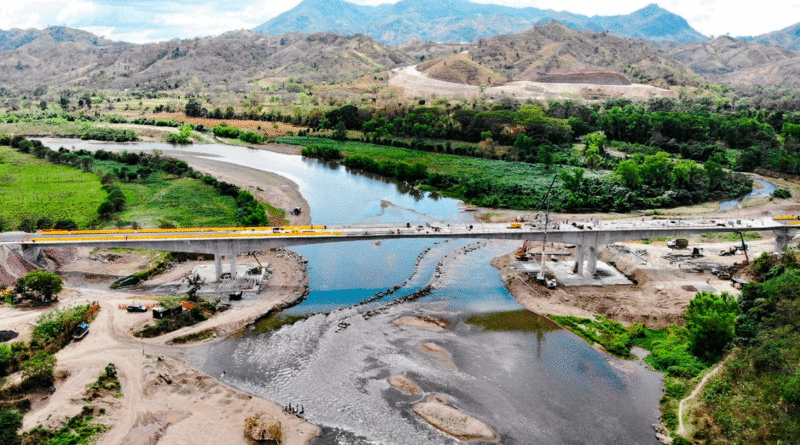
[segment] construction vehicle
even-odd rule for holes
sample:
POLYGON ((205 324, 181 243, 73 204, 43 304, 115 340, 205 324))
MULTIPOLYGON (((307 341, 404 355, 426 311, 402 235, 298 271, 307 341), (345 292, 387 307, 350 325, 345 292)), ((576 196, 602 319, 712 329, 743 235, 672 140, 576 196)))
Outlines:
POLYGON ((684 249, 688 247, 688 240, 686 239, 674 239, 667 242, 667 246, 671 249, 684 249))
POLYGON ((515 251, 515 255, 518 261, 527 261, 528 259, 528 254, 527 254, 529 246, 529 240, 525 240, 520 248, 515 251))
POLYGON ((738 232, 740 236, 741 241, 741 245, 739 248, 744 254, 746 258, 745 260, 745 264, 749 264, 749 257, 747 251, 749 246, 745 243, 742 232, 738 232))

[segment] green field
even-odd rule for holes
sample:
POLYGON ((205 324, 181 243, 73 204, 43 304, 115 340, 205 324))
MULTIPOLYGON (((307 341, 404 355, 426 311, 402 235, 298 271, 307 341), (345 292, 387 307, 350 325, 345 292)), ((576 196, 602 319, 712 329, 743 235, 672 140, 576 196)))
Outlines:
POLYGON ((82 228, 98 217, 97 208, 106 199, 107 193, 102 189, 99 176, 68 166, 54 165, 30 155, 20 153, 10 147, 0 146, 0 215, 10 227, 16 228, 22 219, 28 217, 35 219, 47 217, 53 220, 68 218, 73 220, 82 228))
MULTIPOLYGON (((436 173, 450 176, 456 179, 460 185, 439 191, 445 195, 464 200, 483 207, 537 208, 541 203, 544 195, 555 174, 565 169, 571 171, 574 167, 558 165, 551 165, 549 169, 542 164, 532 164, 429 152, 357 142, 342 142, 319 138, 307 137, 284 137, 277 140, 281 142, 298 145, 324 145, 337 148, 347 157, 355 155, 366 156, 379 162, 384 161, 405 162, 409 164, 419 163, 424 165, 429 173, 436 173)), ((560 185, 562 181, 558 178, 552 194, 554 207, 565 201, 565 193, 560 185)), ((586 171, 586 177, 599 175, 586 171)), ((426 184, 420 188, 431 190, 426 184)))
POLYGON ((9 122, 0 122, 0 133, 14 135, 41 135, 71 137, 79 137, 86 131, 86 125, 78 122, 70 122, 65 119, 55 119, 48 119, 25 121, 9 122))
POLYGON ((212 187, 198 180, 189 178, 168 179, 155 174, 145 183, 118 183, 127 200, 127 208, 117 215, 121 221, 138 224, 143 227, 156 227, 162 222, 167 222, 180 227, 205 226, 233 226, 237 224, 236 214, 237 210, 235 200, 228 196, 222 196, 212 187))

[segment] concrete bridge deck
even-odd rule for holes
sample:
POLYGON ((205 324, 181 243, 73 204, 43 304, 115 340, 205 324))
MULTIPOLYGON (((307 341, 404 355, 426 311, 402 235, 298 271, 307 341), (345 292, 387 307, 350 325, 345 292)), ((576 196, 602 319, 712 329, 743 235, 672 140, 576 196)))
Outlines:
POLYGON ((205 229, 91 231, 57 232, 34 234, 4 234, 0 241, 20 243, 25 251, 37 256, 41 248, 85 246, 103 248, 127 248, 215 254, 218 275, 221 274, 221 256, 231 257, 232 270, 236 270, 236 255, 245 252, 300 245, 340 242, 412 238, 473 238, 541 241, 546 237, 548 242, 575 244, 579 273, 583 273, 583 255, 588 250, 588 272, 595 273, 598 246, 628 240, 662 237, 678 237, 683 235, 724 232, 772 231, 776 239, 776 250, 782 250, 795 235, 798 227, 789 222, 764 219, 682 219, 642 221, 624 220, 581 222, 551 222, 545 231, 544 225, 537 222, 514 225, 508 224, 425 223, 307 226, 300 228, 245 227, 205 229))

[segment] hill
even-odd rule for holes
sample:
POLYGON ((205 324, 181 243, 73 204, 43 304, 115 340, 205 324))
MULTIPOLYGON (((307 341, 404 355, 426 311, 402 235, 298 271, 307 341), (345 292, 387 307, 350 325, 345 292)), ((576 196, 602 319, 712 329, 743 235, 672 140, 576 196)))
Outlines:
POLYGON ((754 37, 744 37, 740 39, 744 40, 753 41, 760 44, 778 46, 786 48, 791 50, 800 51, 800 23, 798 23, 783 29, 764 34, 754 37))
POLYGON ((484 85, 501 84, 505 82, 506 76, 501 72, 495 71, 474 61, 465 53, 461 53, 438 59, 432 60, 420 64, 417 69, 432 78, 444 81, 477 86, 484 85))
POLYGON ((627 15, 588 17, 580 14, 529 7, 519 8, 491 4, 473 3, 467 0, 402 0, 396 3, 376 6, 358 5, 341 0, 305 0, 294 8, 253 29, 258 32, 274 35, 292 32, 332 32, 344 34, 364 33, 384 43, 394 45, 401 44, 414 40, 446 42, 473 42, 478 39, 497 35, 518 33, 537 25, 556 20, 575 30, 606 31, 622 37, 650 39, 656 41, 683 42, 705 40, 704 36, 692 28, 683 18, 653 4, 627 15))
POLYGON ((161 90, 204 84, 225 85, 231 91, 245 90, 248 84, 263 78, 291 76, 315 82, 337 82, 366 73, 374 72, 412 63, 413 59, 401 50, 388 47, 364 35, 348 37, 327 33, 307 35, 298 33, 272 37, 248 31, 237 31, 215 37, 177 40, 141 45, 105 41, 89 34, 82 41, 49 39, 47 32, 31 30, 7 45, 13 48, 3 52, 0 61, 0 85, 31 88, 44 84, 66 87, 78 86, 94 88, 161 90), (37 35, 29 40, 26 35, 37 35), (96 38, 97 44, 91 43, 96 38))
POLYGON ((696 86, 706 83, 703 78, 676 62, 660 49, 642 41, 617 37, 605 33, 579 32, 557 23, 550 23, 519 34, 500 36, 479 40, 477 46, 469 52, 474 60, 495 70, 504 72, 509 80, 580 83, 625 84, 631 82, 664 87, 681 85, 696 86))
POLYGON ((707 41, 680 45, 665 45, 666 52, 673 58, 711 81, 733 85, 753 85, 787 87, 800 87, 800 54, 780 47, 765 45, 759 43, 743 41, 724 36, 707 41))

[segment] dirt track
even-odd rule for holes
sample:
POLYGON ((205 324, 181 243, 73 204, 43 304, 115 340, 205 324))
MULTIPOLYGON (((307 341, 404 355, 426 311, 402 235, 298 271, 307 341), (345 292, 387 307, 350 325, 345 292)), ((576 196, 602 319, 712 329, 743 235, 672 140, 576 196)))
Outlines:
POLYGON ((511 97, 521 100, 544 100, 554 98, 581 98, 589 100, 622 97, 634 99, 648 99, 654 97, 665 97, 678 98, 677 92, 646 85, 604 85, 588 84, 548 83, 524 81, 510 82, 501 86, 485 88, 471 85, 460 84, 433 79, 418 71, 415 66, 393 69, 388 85, 400 88, 407 94, 412 96, 427 97, 434 95, 441 97, 459 98, 472 100, 480 96, 495 99, 503 97, 511 97))
MULTIPOLYGON (((267 411, 279 418, 284 429, 289 431, 287 443, 306 444, 318 433, 317 428, 283 412, 279 406, 271 402, 239 392, 185 365, 183 360, 186 347, 166 345, 173 337, 213 328, 221 337, 241 328, 276 306, 294 301, 302 294, 306 281, 302 266, 276 252, 271 252, 259 259, 271 264, 274 272, 266 289, 254 304, 233 308, 205 322, 153 339, 137 339, 130 334, 133 328, 152 321, 151 313, 129 313, 119 307, 129 304, 151 302, 146 294, 104 290, 117 274, 129 273, 147 261, 142 255, 127 254, 115 261, 100 263, 90 258, 88 249, 83 249, 67 268, 74 271, 91 270, 98 272, 90 275, 70 274, 67 283, 68 290, 60 296, 59 306, 69 306, 97 300, 101 308, 88 336, 80 342, 73 342, 56 354, 59 371, 69 372, 69 378, 57 384, 55 393, 35 403, 24 419, 24 430, 39 424, 52 427, 60 426, 65 419, 80 413, 84 403, 81 399, 89 383, 94 382, 108 363, 115 363, 123 389, 124 398, 105 402, 106 413, 97 420, 114 427, 101 437, 100 444, 181 443, 249 443, 241 433, 245 418, 260 411, 267 411)), ((187 273, 196 263, 179 265, 177 273, 187 273)), ((24 312, 29 319, 38 316, 43 310, 24 312)))

